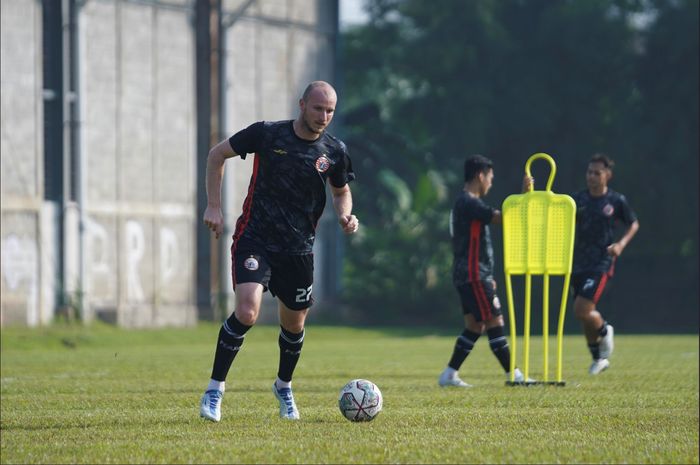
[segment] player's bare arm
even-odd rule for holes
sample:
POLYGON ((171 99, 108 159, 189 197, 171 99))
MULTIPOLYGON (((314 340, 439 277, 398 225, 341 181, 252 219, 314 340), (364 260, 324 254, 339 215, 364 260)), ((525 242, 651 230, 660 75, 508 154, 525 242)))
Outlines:
POLYGON ((331 190, 334 208, 338 217, 340 226, 346 234, 351 234, 356 232, 359 226, 359 221, 356 216, 351 214, 352 210, 352 199, 351 190, 347 184, 342 187, 335 187, 331 185, 331 190))
POLYGON ((214 233, 217 240, 223 232, 223 214, 221 208, 221 186, 224 173, 224 166, 226 159, 239 155, 231 148, 228 138, 220 142, 211 149, 207 158, 206 181, 207 205, 203 218, 204 224, 214 233))
POLYGON ((499 210, 494 210, 493 215, 491 221, 492 224, 501 224, 502 222, 502 212, 499 210))
POLYGON ((621 239, 613 243, 607 247, 607 253, 613 257, 617 257, 621 255, 623 250, 636 234, 639 228, 639 223, 636 219, 629 227, 626 232, 621 239))

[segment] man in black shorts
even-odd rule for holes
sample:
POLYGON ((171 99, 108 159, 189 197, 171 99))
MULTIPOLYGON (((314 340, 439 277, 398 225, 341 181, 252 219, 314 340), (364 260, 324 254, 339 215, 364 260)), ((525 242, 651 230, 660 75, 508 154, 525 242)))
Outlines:
MULTIPOLYGON (((606 322, 597 308, 597 304, 613 274, 615 261, 638 231, 639 225, 636 215, 629 205, 625 196, 608 188, 608 183, 612 177, 614 164, 613 160, 604 154, 594 154, 589 161, 586 174, 587 189, 573 195, 577 208, 573 267, 571 280, 574 299, 574 316, 582 323, 589 350, 593 360, 589 370, 590 375, 596 375, 610 367, 609 359, 614 347, 614 327, 606 322), (615 241, 615 226, 621 223, 627 229, 619 240, 615 241)), ((526 188, 535 179, 526 177, 524 181, 526 188)))
POLYGON ((355 177, 345 144, 325 131, 333 117, 337 100, 336 91, 327 82, 315 81, 308 85, 299 101, 300 113, 295 120, 255 123, 213 147, 208 154, 206 181, 208 202, 203 221, 219 238, 224 228, 220 192, 226 159, 239 156, 244 160, 249 153, 255 154, 253 172, 241 215, 237 221, 231 249, 233 286, 235 293, 235 310, 223 324, 218 336, 211 378, 200 404, 200 416, 213 421, 220 422, 222 397, 225 391, 225 379, 249 329, 255 324, 259 314, 263 292, 269 290, 278 300, 280 328, 278 343, 280 348, 279 369, 271 389, 279 402, 281 418, 296 420, 300 418, 291 389, 292 375, 299 359, 305 335, 304 326, 305 318, 312 303, 313 265, 312 251, 317 223, 326 204, 326 181, 329 180, 333 203, 341 228, 348 234, 356 232, 359 224, 352 212, 352 198, 348 183, 355 177))
MULTIPOLYGON (((494 267, 493 250, 489 227, 490 223, 500 224, 502 219, 501 212, 485 204, 481 198, 487 194, 493 183, 493 164, 489 159, 481 155, 473 155, 464 162, 464 188, 457 198, 450 216, 450 230, 453 248, 453 282, 459 294, 464 315, 465 329, 457 339, 452 356, 438 380, 440 386, 472 387, 458 377, 458 371, 485 328, 488 335, 490 347, 506 373, 509 381, 510 353, 505 334, 500 302, 496 293, 496 284, 493 274, 494 267)), ((515 382, 524 382, 524 377, 520 370, 515 368, 515 382)))
POLYGON ((615 261, 639 229, 639 223, 625 196, 608 188, 608 183, 612 177, 614 163, 607 155, 597 154, 590 159, 586 174, 587 189, 576 193, 573 197, 577 206, 576 229, 572 276, 572 285, 574 296, 574 312, 577 319, 581 321, 593 361, 589 369, 589 374, 596 375, 609 367, 609 358, 613 350, 613 327, 606 322, 596 306, 609 280, 613 275, 615 261), (623 224, 626 229, 621 238, 615 242, 615 226, 619 223, 623 224))

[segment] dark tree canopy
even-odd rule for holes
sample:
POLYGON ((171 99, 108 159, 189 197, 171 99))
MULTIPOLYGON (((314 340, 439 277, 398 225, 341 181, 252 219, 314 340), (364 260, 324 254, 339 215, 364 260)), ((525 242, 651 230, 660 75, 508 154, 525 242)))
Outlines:
MULTIPOLYGON (((604 152, 615 158, 617 166, 611 187, 626 194, 640 218, 640 232, 621 257, 618 283, 607 304, 633 321, 642 316, 637 306, 671 305, 668 311, 686 312, 697 331, 698 288, 698 2, 694 0, 440 0, 368 0, 369 23, 347 31, 342 37, 344 132, 361 180, 354 188, 355 208, 363 223, 363 234, 351 242, 346 259, 345 298, 371 321, 438 323, 460 321, 457 297, 451 286, 451 253, 447 222, 454 197, 462 187, 462 163, 466 156, 479 152, 495 160, 496 182, 486 202, 499 207, 507 195, 518 192, 526 158, 537 151, 549 153, 558 162, 554 191, 567 194, 583 189, 585 168, 592 153, 604 152)), ((541 190, 548 174, 545 165, 533 171, 541 190)), ((500 230, 493 228, 497 259, 501 261, 500 230)), ((502 282, 502 265, 497 261, 497 274, 502 282)))

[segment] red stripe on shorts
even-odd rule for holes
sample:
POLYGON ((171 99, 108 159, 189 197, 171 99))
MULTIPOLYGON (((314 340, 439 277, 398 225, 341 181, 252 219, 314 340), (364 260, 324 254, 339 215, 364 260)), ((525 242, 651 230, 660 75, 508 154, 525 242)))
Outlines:
POLYGON ((491 319, 491 308, 485 293, 483 285, 480 280, 479 265, 479 252, 480 244, 481 222, 473 219, 470 226, 470 238, 468 262, 468 274, 471 284, 483 321, 491 319))

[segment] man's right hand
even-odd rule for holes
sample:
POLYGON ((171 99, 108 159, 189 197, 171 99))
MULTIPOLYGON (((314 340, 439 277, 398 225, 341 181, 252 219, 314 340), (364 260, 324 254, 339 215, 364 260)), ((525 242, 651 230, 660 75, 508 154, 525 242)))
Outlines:
POLYGON ((211 231, 215 233, 216 240, 223 232, 223 216, 222 212, 220 208, 210 207, 208 206, 205 211, 203 219, 204 223, 211 231))

